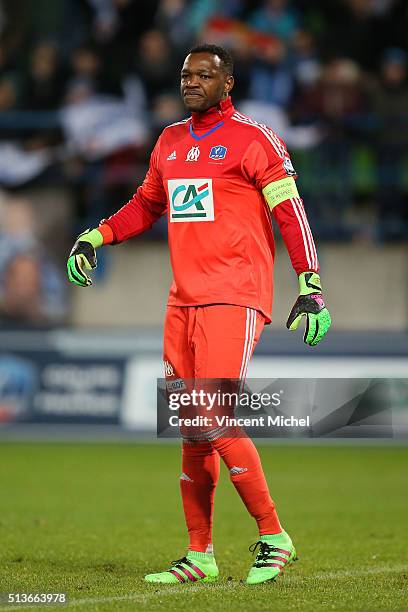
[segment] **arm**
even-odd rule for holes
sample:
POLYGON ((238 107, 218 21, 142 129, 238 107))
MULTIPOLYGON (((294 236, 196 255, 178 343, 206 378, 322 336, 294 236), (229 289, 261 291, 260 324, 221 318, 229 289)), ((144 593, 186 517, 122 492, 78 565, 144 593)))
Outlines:
POLYGON ((304 342, 314 347, 327 332, 331 323, 330 315, 323 301, 319 271, 319 263, 312 234, 302 202, 297 189, 295 179, 296 173, 291 163, 285 144, 272 132, 265 127, 265 137, 252 142, 243 158, 242 168, 244 173, 262 193, 269 208, 279 227, 295 271, 299 280, 299 296, 292 309, 287 322, 288 329, 296 330, 303 316, 307 317, 304 342))
POLYGON ((149 169, 143 182, 129 202, 118 211, 106 220, 103 220, 97 229, 87 230, 78 236, 67 262, 68 279, 73 283, 84 287, 92 284, 92 279, 84 272, 94 269, 97 264, 95 249, 103 245, 121 242, 140 234, 147 230, 167 211, 167 199, 159 171, 160 137, 151 155, 149 169))
POLYGON ((289 177, 269 184, 263 190, 264 197, 279 227, 291 260, 294 269, 298 276, 299 282, 299 295, 288 317, 287 328, 292 331, 297 329, 303 316, 307 318, 304 336, 304 342, 311 346, 317 345, 327 332, 331 323, 330 313, 326 307, 323 298, 319 273, 319 263, 313 238, 306 214, 293 177, 289 177))
POLYGON ((167 198, 159 169, 159 160, 161 136, 155 146, 151 155, 149 169, 143 182, 129 202, 118 211, 106 220, 102 220, 101 224, 109 226, 113 234, 113 238, 112 242, 118 243, 138 235, 151 228, 154 223, 167 211, 167 198))

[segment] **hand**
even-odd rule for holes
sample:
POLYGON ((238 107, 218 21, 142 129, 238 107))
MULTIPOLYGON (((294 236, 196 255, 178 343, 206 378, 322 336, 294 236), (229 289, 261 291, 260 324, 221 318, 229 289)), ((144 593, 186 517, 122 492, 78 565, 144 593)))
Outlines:
POLYGON ((327 332, 331 324, 331 319, 330 314, 324 303, 319 275, 314 272, 303 272, 299 277, 300 294, 295 303, 289 315, 286 325, 288 329, 292 331, 297 329, 303 316, 306 316, 306 326, 304 336, 304 342, 311 346, 317 345, 327 332))
POLYGON ((94 245, 91 241, 93 232, 98 230, 92 230, 92 233, 89 229, 79 235, 70 253, 67 263, 67 272, 69 280, 73 283, 79 286, 84 287, 92 285, 92 279, 86 274, 85 270, 91 270, 97 267, 97 262, 96 253, 94 245))

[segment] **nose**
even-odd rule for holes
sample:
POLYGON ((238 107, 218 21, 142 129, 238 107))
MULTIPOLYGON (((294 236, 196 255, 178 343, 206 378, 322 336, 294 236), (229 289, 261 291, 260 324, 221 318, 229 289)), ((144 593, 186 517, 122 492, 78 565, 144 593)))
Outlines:
POLYGON ((198 86, 198 77, 195 75, 191 75, 187 77, 185 83, 185 88, 194 88, 198 86))

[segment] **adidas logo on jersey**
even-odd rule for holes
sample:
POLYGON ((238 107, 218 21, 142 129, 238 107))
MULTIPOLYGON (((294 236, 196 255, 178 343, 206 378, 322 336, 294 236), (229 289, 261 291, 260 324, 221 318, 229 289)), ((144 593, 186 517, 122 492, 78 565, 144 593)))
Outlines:
POLYGON ((174 150, 167 158, 168 161, 176 160, 177 159, 176 150, 174 150))

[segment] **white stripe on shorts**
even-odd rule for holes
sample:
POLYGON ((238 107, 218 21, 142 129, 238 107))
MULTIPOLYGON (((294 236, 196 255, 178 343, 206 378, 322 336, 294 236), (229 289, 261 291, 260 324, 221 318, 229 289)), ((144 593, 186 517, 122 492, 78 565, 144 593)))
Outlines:
POLYGON ((247 373, 249 361, 252 353, 255 338, 256 326, 256 319, 257 311, 253 309, 246 307, 246 325, 245 340, 240 373, 239 377, 241 381, 240 389, 242 385, 247 373))

